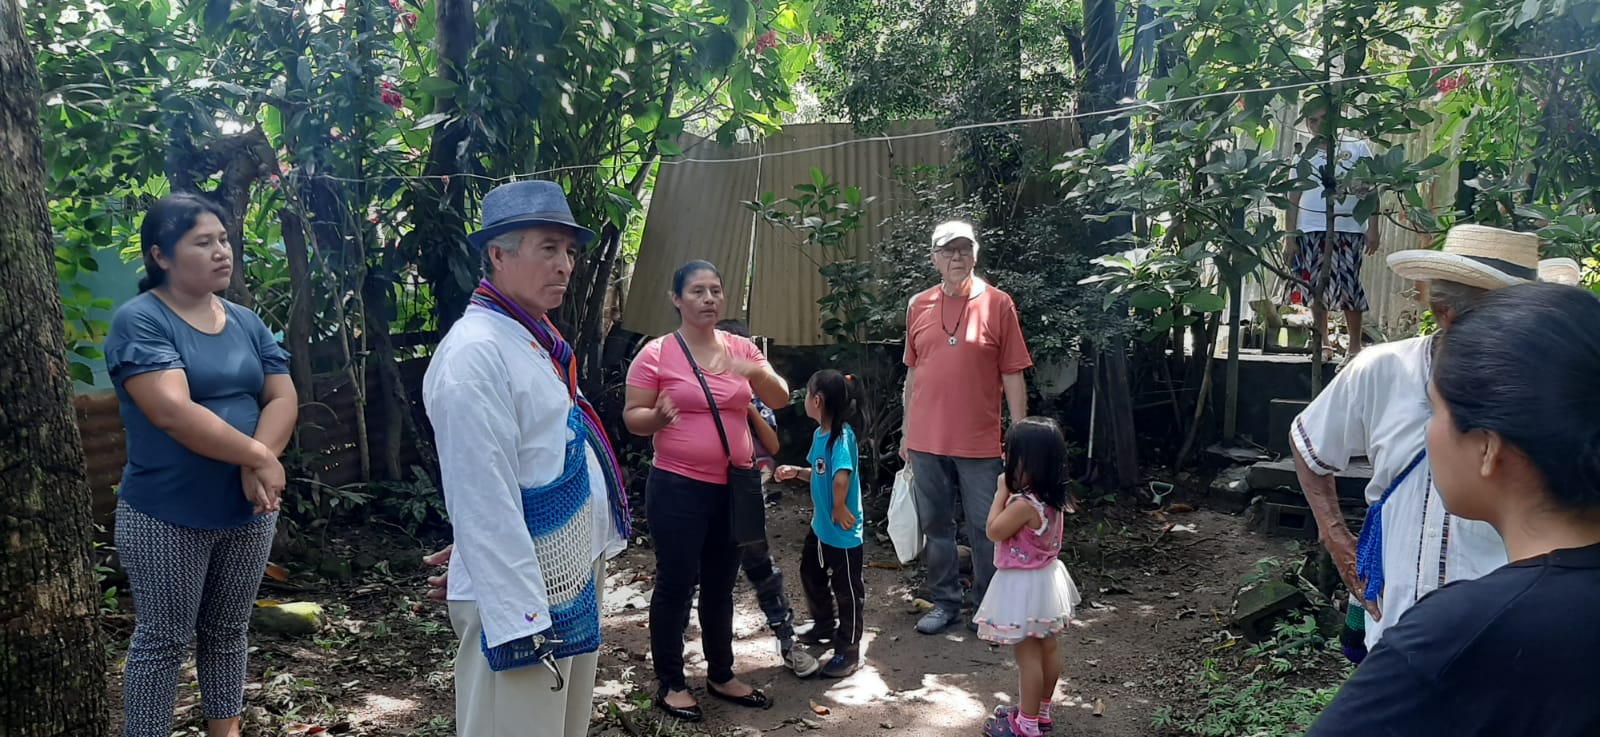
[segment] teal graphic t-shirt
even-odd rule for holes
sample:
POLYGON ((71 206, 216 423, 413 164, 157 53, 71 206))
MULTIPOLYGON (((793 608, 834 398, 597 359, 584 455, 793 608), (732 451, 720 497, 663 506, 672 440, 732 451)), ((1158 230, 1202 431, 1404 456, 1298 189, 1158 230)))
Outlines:
POLYGON ((811 492, 814 505, 812 528, 820 541, 835 548, 852 549, 863 545, 863 518, 858 467, 858 451, 855 433, 847 423, 843 428, 830 457, 826 455, 830 433, 820 429, 814 433, 812 446, 807 457, 812 469, 811 492), (847 505, 856 522, 851 530, 842 529, 832 520, 834 475, 842 470, 850 471, 847 505))

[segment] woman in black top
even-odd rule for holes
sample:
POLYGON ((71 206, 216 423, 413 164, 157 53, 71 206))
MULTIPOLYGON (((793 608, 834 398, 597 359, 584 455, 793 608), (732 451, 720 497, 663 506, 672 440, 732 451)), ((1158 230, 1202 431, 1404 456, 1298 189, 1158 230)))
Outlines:
POLYGON ((1511 563, 1480 579, 1453 583, 1423 598, 1394 625, 1310 731, 1308 737, 1343 735, 1589 737, 1600 734, 1600 670, 1593 661, 1600 652, 1600 467, 1600 297, 1577 287, 1530 283, 1491 292, 1460 316, 1442 341, 1434 368, 1428 452, 1436 486, 1450 513, 1491 523, 1504 538, 1511 563))

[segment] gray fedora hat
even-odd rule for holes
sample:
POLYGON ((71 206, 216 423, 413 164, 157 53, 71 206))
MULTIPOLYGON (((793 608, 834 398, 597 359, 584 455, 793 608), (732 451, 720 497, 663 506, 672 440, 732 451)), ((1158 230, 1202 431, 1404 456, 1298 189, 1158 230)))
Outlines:
POLYGON ((574 219, 562 188, 555 181, 531 180, 504 184, 496 187, 483 197, 481 209, 483 228, 468 235, 469 244, 478 249, 484 249, 493 238, 502 234, 526 228, 544 225, 561 225, 573 228, 580 248, 586 247, 596 238, 593 231, 578 224, 574 219))

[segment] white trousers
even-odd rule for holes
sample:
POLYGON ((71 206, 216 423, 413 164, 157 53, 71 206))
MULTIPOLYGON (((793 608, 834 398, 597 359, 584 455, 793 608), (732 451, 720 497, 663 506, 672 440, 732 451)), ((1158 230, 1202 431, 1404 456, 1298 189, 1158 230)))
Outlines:
MULTIPOLYGON (((500 672, 491 670, 481 648, 481 623, 475 601, 451 601, 448 606, 452 626, 460 639, 455 664, 457 737, 585 737, 591 722, 598 653, 591 653, 557 661, 566 683, 562 692, 551 691, 556 680, 545 666, 536 665, 500 672)), ((604 593, 604 563, 597 564, 597 597, 604 593)))

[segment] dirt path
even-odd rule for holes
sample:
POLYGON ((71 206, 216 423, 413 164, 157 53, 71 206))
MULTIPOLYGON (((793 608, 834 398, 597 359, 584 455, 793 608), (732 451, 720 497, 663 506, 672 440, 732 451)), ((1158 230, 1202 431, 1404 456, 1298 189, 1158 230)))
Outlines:
MULTIPOLYGON (((821 730, 845 737, 898 734, 973 737, 994 705, 1014 701, 1017 685, 1009 650, 990 647, 961 628, 931 638, 914 632, 919 570, 897 570, 887 541, 868 539, 868 607, 863 670, 844 680, 798 680, 782 668, 752 592, 743 582, 736 594, 736 652, 740 674, 776 699, 773 709, 754 713, 705 698, 707 718, 701 725, 661 724, 648 704, 653 688, 646 623, 654 566, 649 548, 636 546, 612 564, 609 575, 594 735, 613 737, 785 734, 821 730)), ((1124 508, 1099 508, 1069 520, 1065 560, 1085 599, 1074 627, 1063 641, 1066 698, 1057 709, 1064 734, 1087 737, 1148 737, 1162 733, 1151 724, 1158 707, 1183 705, 1192 676, 1223 626, 1235 584, 1263 557, 1287 553, 1283 542, 1245 532, 1240 518, 1204 511, 1161 517, 1124 508)), ((327 584, 311 573, 297 572, 289 585, 264 587, 262 597, 320 601, 329 613, 329 625, 317 636, 294 638, 255 634, 247 699, 252 735, 453 736, 451 670, 454 642, 442 606, 421 602, 423 573, 404 564, 422 552, 406 546, 377 556, 392 562, 360 574, 350 583, 327 584)), ((791 493, 772 511, 773 548, 798 603, 797 562, 809 513, 804 495, 791 493)), ((123 613, 107 620, 116 655, 109 686, 113 710, 121 711, 121 655, 131 629, 131 617, 123 613)), ((178 733, 200 735, 198 700, 191 665, 180 693, 178 733)), ((703 689, 704 669, 696 628, 691 628, 688 652, 690 685, 703 689)), ((376 542, 367 536, 349 546, 372 555, 376 542)))
MULTIPOLYGON (((1148 737, 1157 707, 1177 702, 1206 645, 1201 641, 1222 629, 1236 582, 1264 556, 1284 553, 1281 543, 1244 532, 1240 518, 1201 511, 1169 518, 1179 526, 1164 533, 1165 520, 1124 510, 1122 515, 1089 514, 1068 524, 1069 567, 1085 598, 1074 627, 1063 642, 1066 659, 1062 726, 1075 736, 1148 737)), ((939 737, 974 736, 992 707, 1015 700, 1017 683, 1009 650, 991 647, 960 627, 940 636, 923 636, 912 628, 920 613, 912 604, 923 577, 915 570, 898 570, 889 544, 869 539, 867 635, 863 670, 844 680, 798 680, 783 670, 752 593, 743 583, 737 591, 736 650, 741 675, 774 697, 775 706, 767 712, 749 712, 702 697, 708 718, 696 730, 716 734, 821 730, 851 737, 889 733, 939 737), (830 713, 814 713, 813 702, 830 713)), ((601 692, 609 697, 651 687, 646 610, 653 563, 648 549, 635 549, 614 564, 606 618, 608 646, 602 659, 601 692)), ((780 566, 793 578, 809 511, 792 493, 772 513, 773 547, 780 566)), ((703 689, 704 670, 695 628, 690 628, 690 685, 703 689)), ((648 708, 631 726, 646 734, 656 731, 648 708)), ((613 722, 600 726, 601 734, 626 734, 623 726, 613 722)))

